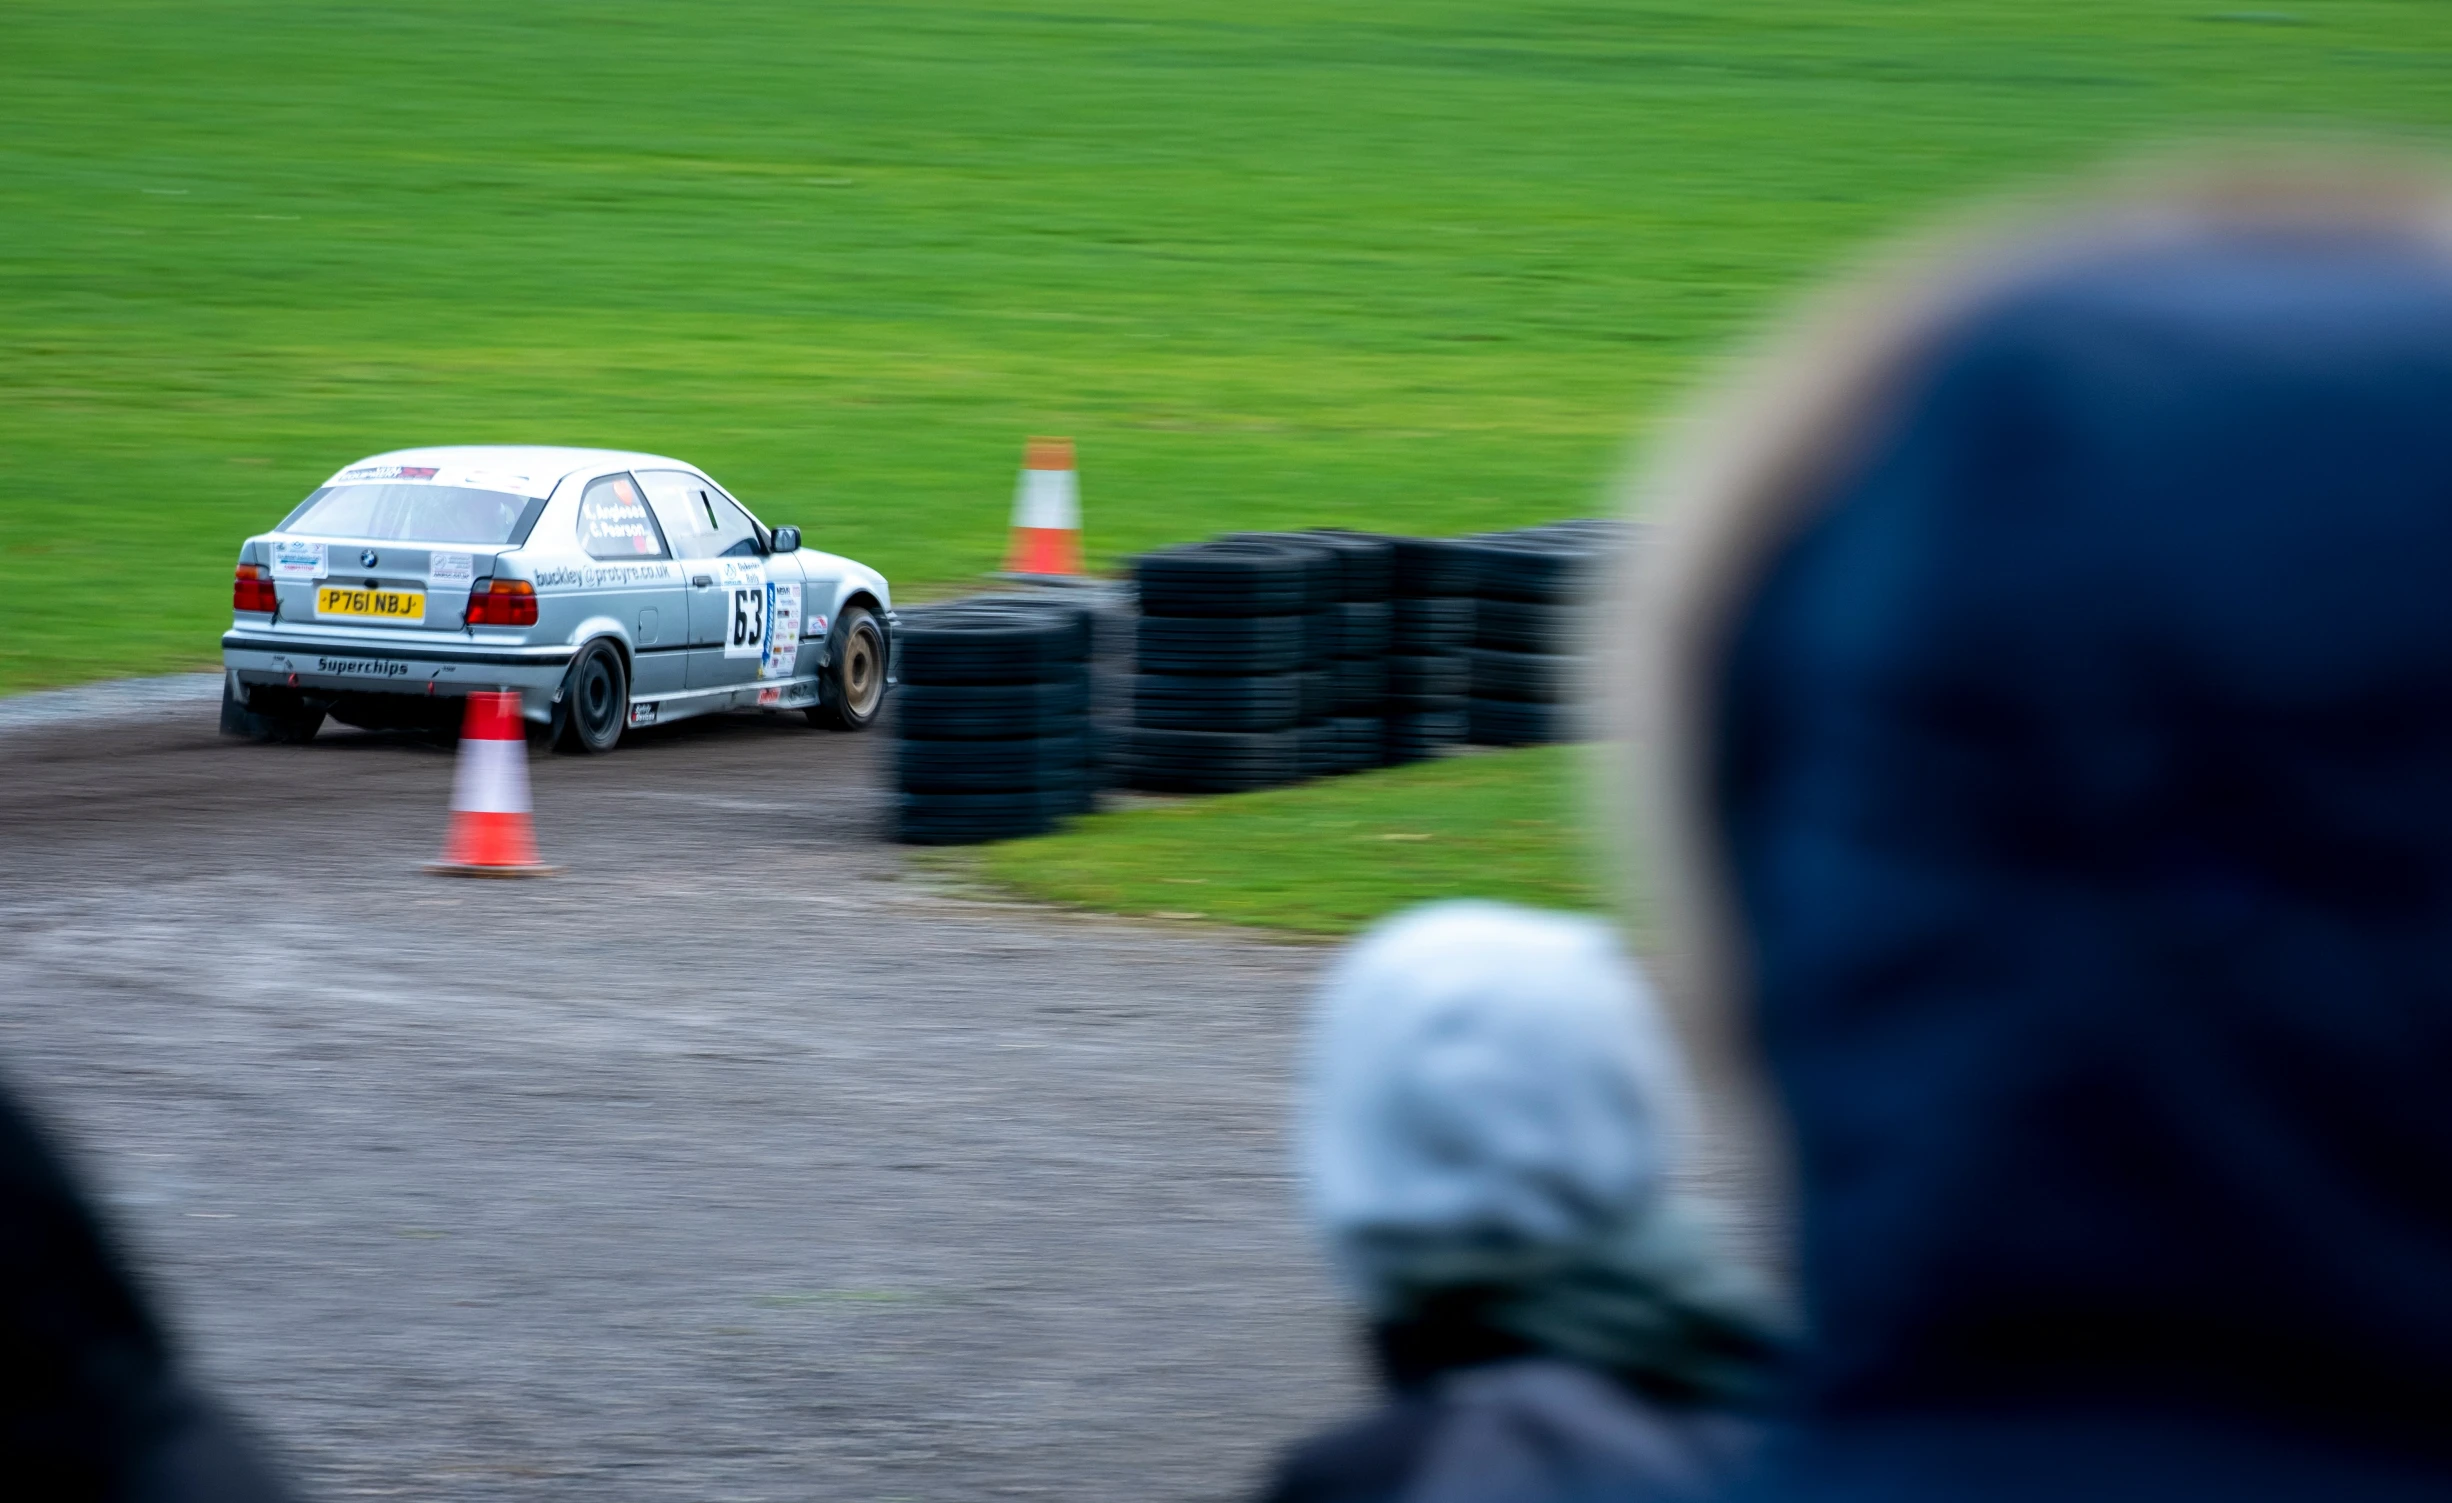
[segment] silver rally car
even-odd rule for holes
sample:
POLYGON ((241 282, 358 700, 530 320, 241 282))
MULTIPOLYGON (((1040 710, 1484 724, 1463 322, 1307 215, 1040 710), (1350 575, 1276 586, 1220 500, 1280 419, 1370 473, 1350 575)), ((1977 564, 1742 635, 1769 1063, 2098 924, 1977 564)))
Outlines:
POLYGON ((519 689, 527 717, 566 750, 610 751, 627 728, 735 708, 802 709, 817 723, 858 730, 876 719, 888 680, 895 620, 886 580, 852 560, 802 547, 797 527, 768 528, 697 467, 658 455, 574 448, 468 446, 404 450, 345 467, 240 552, 234 585, 234 623, 222 640, 225 669, 224 731, 279 741, 309 740, 327 717, 370 728, 456 725, 459 697, 476 690, 519 689))

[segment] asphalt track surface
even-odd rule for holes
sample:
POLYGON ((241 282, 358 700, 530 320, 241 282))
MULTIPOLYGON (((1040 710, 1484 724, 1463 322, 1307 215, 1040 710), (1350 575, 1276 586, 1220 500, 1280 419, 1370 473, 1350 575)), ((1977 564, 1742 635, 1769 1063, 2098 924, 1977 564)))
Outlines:
POLYGON ((486 884, 421 875, 443 834, 451 751, 342 729, 296 749, 222 741, 211 704, 185 703, 121 719, 0 734, 0 1070, 67 1137, 207 1380, 264 1429, 310 1493, 326 1497, 689 1499, 1221 1498, 1242 1495, 1277 1444, 1362 1399, 1342 1317, 1295 1219, 1282 1132, 1293 1036, 1322 949, 984 904, 929 890, 877 836, 876 737, 816 732, 795 718, 732 716, 645 732, 608 758, 531 758, 542 845, 568 872, 553 881, 486 884))

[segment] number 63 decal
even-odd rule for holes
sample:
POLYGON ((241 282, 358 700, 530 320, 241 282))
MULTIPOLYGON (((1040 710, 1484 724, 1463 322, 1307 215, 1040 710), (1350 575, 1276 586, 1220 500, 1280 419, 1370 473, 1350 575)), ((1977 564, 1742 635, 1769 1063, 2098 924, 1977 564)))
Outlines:
POLYGON ((737 587, 730 590, 731 602, 730 625, 726 640, 726 656, 756 656, 761 654, 765 635, 767 611, 767 592, 763 584, 752 587, 737 587))

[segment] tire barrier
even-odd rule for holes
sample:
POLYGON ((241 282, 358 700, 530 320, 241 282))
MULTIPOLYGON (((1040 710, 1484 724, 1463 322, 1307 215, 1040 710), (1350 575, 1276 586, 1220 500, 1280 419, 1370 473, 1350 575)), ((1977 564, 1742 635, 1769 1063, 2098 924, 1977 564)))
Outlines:
POLYGON ((1475 602, 1468 596, 1400 598, 1392 603, 1391 651, 1399 654, 1442 655, 1460 653, 1472 644, 1476 620, 1475 602))
POLYGON ((1445 755, 1464 742, 1524 746, 1580 736, 1586 683, 1585 606, 1607 555, 1640 539, 1618 523, 1568 523, 1464 539, 1392 538, 1340 530, 1242 534, 1160 550, 1135 562, 1134 589, 985 597, 908 612, 896 644, 894 714, 898 834, 906 841, 955 844, 1038 833, 1090 805, 1099 787, 1124 785, 1161 792, 1226 793, 1445 755))
POLYGON ((1342 647, 1343 629, 1340 611, 1346 585, 1347 562, 1343 550, 1311 533, 1251 533, 1229 535, 1226 541, 1267 544, 1292 549, 1306 561, 1305 643, 1299 713, 1294 727, 1301 732, 1296 778, 1326 776, 1341 769, 1336 753, 1336 737, 1326 723, 1336 710, 1334 666, 1342 647))
POLYGON ((1425 713, 1391 715, 1388 720, 1391 764, 1424 760, 1445 754, 1447 750, 1465 741, 1471 728, 1467 710, 1461 708, 1425 713))
POLYGON ((1325 721, 1335 686, 1330 675, 1341 633, 1336 610, 1343 575, 1337 553, 1297 535, 1247 534, 1163 550, 1138 560, 1135 572, 1141 614, 1135 628, 1136 666, 1125 778, 1132 786, 1157 791, 1224 792, 1266 787, 1331 769, 1336 742, 1325 721))
POLYGON ((1578 739, 1582 734, 1589 665, 1588 608, 1610 556, 1636 539, 1623 523, 1569 522, 1461 540, 1472 559, 1474 605, 1467 714, 1469 739, 1478 744, 1523 745, 1578 739))
POLYGON ((1299 672, 1303 663, 1304 620, 1298 615, 1241 617, 1168 617, 1144 614, 1136 624, 1137 660, 1141 672, 1215 676, 1234 676, 1299 672))
POLYGON ((1471 645, 1476 606, 1473 596, 1477 555, 1469 546, 1451 539, 1401 538, 1391 540, 1394 584, 1398 595, 1392 604, 1388 762, 1403 763, 1444 755, 1467 740, 1470 670, 1464 655, 1471 645))
POLYGON ((1338 529, 1321 529, 1293 535, 1333 551, 1340 565, 1340 585, 1334 610, 1336 646, 1332 665, 1333 701, 1329 718, 1344 725, 1331 730, 1320 760, 1333 771, 1349 771, 1385 763, 1387 750, 1385 658, 1390 646, 1390 602, 1395 580, 1395 545, 1390 538, 1338 529), (1367 719, 1377 727, 1366 739, 1357 727, 1367 719))
POLYGON ((1216 678, 1152 673, 1138 676, 1135 693, 1135 723, 1150 728, 1196 730, 1203 729, 1262 732, 1292 729, 1303 721, 1305 674, 1295 673, 1216 678))
POLYGON ((1136 727, 1132 732, 1134 786, 1155 791, 1218 793, 1256 790, 1293 781, 1300 773, 1303 732, 1293 729, 1271 732, 1230 732, 1136 727))
POLYGON ((974 843, 1042 832, 1062 818, 1088 808, 1099 781, 1091 716, 1091 661, 1101 625, 1096 612, 1058 597, 987 597, 907 613, 895 647, 898 684, 893 700, 896 836, 908 844, 974 843))

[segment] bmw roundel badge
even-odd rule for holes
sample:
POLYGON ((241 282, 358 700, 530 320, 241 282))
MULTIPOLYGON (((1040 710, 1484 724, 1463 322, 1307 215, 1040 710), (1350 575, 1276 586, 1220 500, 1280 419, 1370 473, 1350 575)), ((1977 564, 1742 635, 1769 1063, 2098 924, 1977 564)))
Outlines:
POLYGON ((372 568, 377 566, 379 562, 379 556, 374 550, 368 549, 362 551, 360 555, 360 561, 363 567, 372 568))

